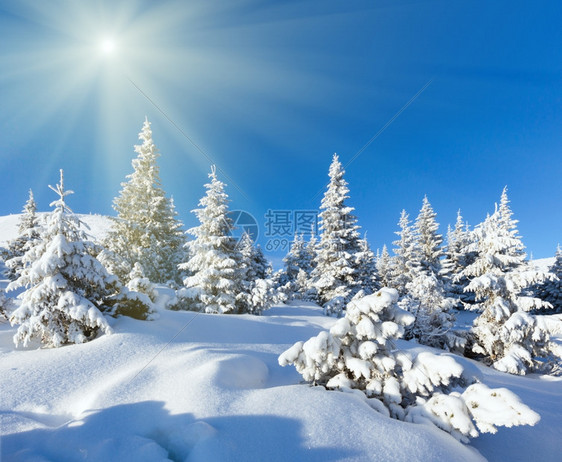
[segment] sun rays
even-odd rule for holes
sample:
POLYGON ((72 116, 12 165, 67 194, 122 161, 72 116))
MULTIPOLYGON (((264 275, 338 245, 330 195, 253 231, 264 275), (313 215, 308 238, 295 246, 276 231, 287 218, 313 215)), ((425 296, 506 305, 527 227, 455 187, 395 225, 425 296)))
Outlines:
MULTIPOLYGON (((188 3, 170 1, 146 6, 134 1, 116 3, 58 1, 53 5, 23 0, 15 6, 14 15, 23 19, 4 35, 13 38, 13 48, 0 46, 0 63, 5 70, 0 76, 0 89, 11 89, 2 99, 16 111, 0 113, 0 124, 27 132, 18 141, 29 145, 15 147, 13 152, 0 152, 0 160, 13 158, 14 154, 31 157, 41 141, 43 131, 49 134, 50 146, 40 146, 46 165, 33 181, 41 185, 52 176, 52 170, 62 167, 66 170, 75 163, 87 164, 82 170, 98 190, 108 191, 103 199, 109 204, 123 176, 128 172, 139 123, 146 114, 160 117, 151 102, 199 145, 239 184, 237 136, 253 136, 266 139, 291 128, 299 130, 307 123, 296 107, 325 107, 328 95, 338 94, 341 88, 322 73, 295 63, 294 55, 284 42, 289 33, 304 33, 316 19, 293 20, 282 14, 279 20, 248 13, 241 6, 209 5, 202 0, 188 3), (90 148, 77 150, 70 143, 77 133, 90 142, 90 148), (230 137, 218 136, 226 126, 230 137), (264 36, 264 26, 274 34, 264 36)), ((203 172, 208 168, 208 161, 182 137, 163 117, 157 134, 163 154, 203 172)))

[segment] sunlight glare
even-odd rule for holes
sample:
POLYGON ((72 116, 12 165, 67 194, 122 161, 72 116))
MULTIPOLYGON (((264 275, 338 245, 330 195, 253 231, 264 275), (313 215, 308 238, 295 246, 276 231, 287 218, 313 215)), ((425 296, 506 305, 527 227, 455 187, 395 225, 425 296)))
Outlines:
POLYGON ((108 55, 110 55, 114 53, 116 49, 116 44, 114 40, 110 38, 105 38, 100 44, 100 50, 103 54, 108 55))

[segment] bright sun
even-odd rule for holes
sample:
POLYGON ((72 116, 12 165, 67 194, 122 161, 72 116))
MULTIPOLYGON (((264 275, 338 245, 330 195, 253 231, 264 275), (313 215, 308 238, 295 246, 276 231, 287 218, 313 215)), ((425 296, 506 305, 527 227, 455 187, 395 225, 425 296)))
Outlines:
POLYGON ((107 39, 102 40, 100 44, 100 50, 103 54, 110 55, 114 53, 116 49, 116 44, 114 40, 110 38, 105 38, 107 39))

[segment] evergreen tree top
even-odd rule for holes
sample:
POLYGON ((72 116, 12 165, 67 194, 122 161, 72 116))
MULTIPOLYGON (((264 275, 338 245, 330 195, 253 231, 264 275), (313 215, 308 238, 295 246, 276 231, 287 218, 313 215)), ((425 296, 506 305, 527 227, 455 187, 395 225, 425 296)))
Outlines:
POLYGON ((190 229, 188 232, 195 236, 219 236, 225 240, 233 240, 231 233, 234 224, 228 214, 228 196, 225 191, 225 184, 217 178, 216 172, 216 168, 213 164, 211 171, 208 175, 211 181, 203 186, 206 188, 205 195, 201 198, 198 205, 201 207, 192 211, 197 217, 200 222, 199 226, 190 229))
POLYGON ((65 197, 74 193, 74 191, 70 190, 64 191, 64 176, 63 171, 64 170, 60 169, 60 180, 58 184, 54 187, 49 184, 49 188, 59 195, 59 199, 50 203, 50 207, 55 207, 55 210, 67 211, 72 212, 70 208, 66 205, 65 201, 65 197))
POLYGON ((468 225, 465 223, 464 222, 461 212, 460 208, 457 212, 457 218, 455 224, 455 231, 459 231, 460 232, 466 230, 466 229, 468 225))
POLYGON ((423 234, 432 234, 440 243, 442 239, 440 235, 436 233, 440 225, 435 221, 437 215, 433 209, 427 197, 428 196, 424 196, 421 209, 416 220, 416 226, 419 233, 423 236, 423 234))
POLYGON ((345 202, 349 197, 349 189, 343 176, 345 173, 336 153, 334 156, 329 171, 329 176, 330 180, 325 193, 321 202, 320 227, 322 229, 321 240, 323 242, 344 239, 342 243, 345 248, 350 242, 353 247, 357 247, 357 242, 359 238, 357 220, 353 214, 354 208, 346 205, 345 202))
POLYGON ((401 212, 400 218, 398 224, 400 229, 394 232, 401 238, 393 242, 394 245, 398 246, 398 249, 394 249, 395 253, 402 247, 404 247, 406 244, 408 248, 414 246, 414 240, 413 231, 409 217, 408 213, 403 209, 401 212))
POLYGON ((244 256, 250 256, 253 254, 254 242, 252 238, 248 232, 244 231, 238 242, 236 246, 244 256))
POLYGON ((555 255, 555 258, 554 262, 549 269, 551 273, 555 274, 556 275, 560 278, 562 275, 562 247, 558 243, 557 248, 555 255))
POLYGON ((419 250, 420 254, 420 262, 423 270, 437 274, 440 270, 440 259, 443 253, 441 249, 442 237, 438 232, 439 225, 436 221, 436 215, 427 197, 428 196, 424 196, 423 203, 417 218, 415 224, 419 250))
POLYGON ((32 189, 29 189, 29 196, 27 201, 23 208, 22 213, 26 214, 29 213, 35 213, 37 208, 32 189))
POLYGON ((20 235, 29 230, 33 228, 37 225, 37 220, 36 213, 37 207, 34 198, 32 190, 30 188, 29 193, 29 197, 23 208, 22 212, 22 216, 19 223, 18 230, 20 235))
POLYGON ((509 205, 510 202, 507 195, 507 187, 506 185, 502 191, 499 206, 496 205, 496 209, 498 216, 497 220, 501 228, 508 231, 512 233, 512 237, 517 238, 518 231, 517 231, 516 227, 518 220, 512 219, 513 213, 509 205))
POLYGON ((387 248, 386 244, 383 244, 382 252, 381 253, 380 258, 385 258, 385 259, 390 257, 390 255, 387 248))
MULTIPOLYGON (((349 190, 347 183, 344 178, 345 171, 336 153, 334 154, 332 162, 329 169, 329 177, 330 179, 326 193, 325 193, 321 203, 321 209, 327 210, 331 208, 342 208, 345 200, 349 198, 348 194, 349 190)), ((345 213, 349 213, 355 210, 351 207, 346 207, 345 213)))

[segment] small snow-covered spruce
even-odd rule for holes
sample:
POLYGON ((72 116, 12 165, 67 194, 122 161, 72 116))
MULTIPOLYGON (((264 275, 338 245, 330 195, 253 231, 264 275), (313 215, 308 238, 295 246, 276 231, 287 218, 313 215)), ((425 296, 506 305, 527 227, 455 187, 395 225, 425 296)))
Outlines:
POLYGON ((398 224, 401 230, 395 232, 400 238, 392 243, 395 245, 394 252, 389 279, 390 286, 396 289, 401 296, 407 294, 406 285, 414 279, 419 264, 419 252, 415 235, 414 230, 410 223, 409 217, 405 210, 402 210, 398 224))
POLYGON ((246 231, 240 239, 237 246, 242 255, 247 271, 247 276, 250 280, 259 279, 265 279, 271 276, 272 272, 272 268, 270 263, 265 256, 261 247, 257 244, 255 244, 251 236, 246 231))
POLYGON ((241 282, 241 290, 237 297, 238 312, 242 313, 261 314, 262 311, 268 309, 277 301, 276 292, 274 288, 274 283, 270 277, 272 272, 270 264, 266 260, 261 247, 255 245, 250 235, 245 232, 240 239, 237 246, 240 252, 241 269, 243 274, 241 282))
POLYGON ((39 236, 39 221, 36 212, 36 204, 31 188, 29 191, 29 198, 24 206, 18 226, 18 236, 8 243, 7 247, 1 250, 1 256, 6 264, 6 277, 13 281, 19 277, 23 268, 22 258, 26 251, 32 246, 39 236))
MULTIPOLYGON (((410 280, 406 283, 405 292, 399 305, 415 315, 415 321, 407 328, 405 338, 410 339, 414 338, 423 344, 435 347, 462 351, 466 342, 452 331, 454 320, 451 310, 453 305, 451 300, 445 295, 444 281, 440 276, 442 251, 441 247, 442 237, 437 232, 439 224, 434 220, 436 216, 426 196, 424 197, 423 204, 415 223, 415 242, 416 254, 411 256, 408 276, 410 280)), ((407 248, 404 235, 407 239, 408 226, 406 222, 402 229, 401 240, 397 242, 400 252, 403 248, 407 248)))
POLYGON ((467 340, 453 330, 455 318, 451 311, 453 304, 452 298, 445 297, 441 281, 434 274, 420 271, 406 287, 408 294, 401 299, 399 303, 401 307, 406 309, 413 314, 415 319, 413 323, 406 327, 404 339, 415 339, 421 344, 462 353, 467 340))
POLYGON ((428 352, 414 353, 395 349, 394 340, 402 336, 405 326, 413 322, 413 316, 397 306, 398 294, 395 289, 383 288, 375 294, 351 301, 347 307, 345 317, 338 320, 329 331, 325 331, 305 342, 298 342, 279 356, 280 366, 293 364, 305 380, 332 389, 344 391, 359 390, 365 394, 367 402, 377 411, 393 418, 413 422, 429 422, 448 432, 461 441, 468 442, 468 438, 478 436, 478 431, 495 433, 497 426, 534 425, 540 417, 520 401, 516 395, 505 389, 490 389, 466 373, 461 365, 450 356, 438 356, 428 352))
POLYGON ((134 172, 127 176, 128 181, 123 183, 120 195, 114 199, 114 208, 118 215, 113 220, 113 225, 104 242, 108 251, 105 256, 111 264, 109 266, 110 271, 118 276, 124 284, 128 282, 128 276, 136 262, 141 264, 148 279, 157 283, 180 282, 180 274, 177 265, 184 259, 183 250, 185 239, 182 229, 182 223, 178 220, 173 201, 167 198, 162 188, 157 160, 159 155, 152 139, 152 132, 149 123, 146 119, 138 138, 143 142, 134 148, 138 156, 132 162, 134 172))
POLYGON ((114 297, 113 303, 114 305, 112 312, 113 315, 121 315, 143 320, 149 319, 149 316, 155 311, 154 304, 158 295, 155 287, 145 275, 142 266, 136 262, 128 278, 129 280, 126 286, 122 287, 120 293, 114 297))
POLYGON ((35 338, 47 345, 56 347, 71 343, 82 343, 95 337, 99 331, 110 334, 111 330, 101 311, 110 308, 104 303, 118 292, 118 284, 115 276, 110 276, 102 265, 94 256, 96 249, 80 229, 81 222, 66 205, 65 198, 73 192, 64 190, 63 173, 61 169, 60 182, 56 187, 49 186, 60 197, 50 205, 55 208, 47 217, 44 229, 40 238, 23 256, 23 269, 19 278, 9 284, 8 291, 23 287, 27 288, 19 297, 21 301, 20 306, 11 313, 10 318, 12 325, 19 325, 14 338, 16 345, 28 345, 31 340, 35 338))
POLYGON ((228 195, 224 192, 225 184, 217 179, 215 166, 213 166, 209 175, 211 182, 205 185, 206 194, 199 202, 200 209, 193 210, 200 224, 187 232, 195 238, 187 243, 189 259, 184 263, 180 264, 180 269, 186 271, 191 275, 184 279, 184 287, 177 292, 178 301, 177 308, 210 313, 238 313, 242 307, 238 303, 238 295, 242 290, 242 283, 244 272, 241 263, 241 256, 235 239, 231 234, 233 224, 228 215, 228 195))
POLYGON ((297 286, 301 292, 301 296, 302 300, 320 304, 318 295, 318 291, 314 284, 315 282, 314 273, 317 263, 317 256, 319 249, 319 243, 316 235, 315 224, 312 224, 310 236, 308 242, 305 242, 305 250, 307 254, 306 259, 308 266, 303 264, 303 269, 299 270, 299 273, 297 277, 297 286))
POLYGON ((0 319, 4 318, 5 319, 9 319, 10 313, 13 306, 12 301, 10 298, 6 297, 5 290, 2 288, 0 288, 0 319))
POLYGON ((359 282, 361 289, 365 295, 375 293, 380 287, 375 257, 375 256, 365 236, 364 238, 359 240, 359 249, 356 255, 356 257, 358 272, 357 278, 359 282))
POLYGON ((308 255, 305 256, 305 245, 303 235, 296 233, 288 253, 283 259, 285 272, 287 281, 295 281, 299 271, 302 268, 303 263, 307 260, 308 255))
POLYGON ((472 294, 463 290, 471 280, 465 276, 461 276, 461 272, 468 266, 474 262, 476 255, 474 250, 470 251, 473 238, 473 234, 469 229, 468 224, 465 223, 459 210, 457 213, 457 219, 454 228, 448 227, 447 238, 447 243, 444 253, 444 258, 442 262, 441 276, 445 280, 447 295, 457 300, 456 307, 462 308, 469 303, 474 303, 474 298, 472 294))
POLYGON ((283 257, 285 277, 288 283, 296 280, 299 270, 304 269, 310 269, 310 263, 309 256, 306 251, 303 235, 297 233, 294 237, 288 252, 284 259, 283 257))
POLYGON ((158 295, 154 284, 145 276, 144 271, 141 264, 137 262, 134 266, 129 276, 129 281, 126 287, 130 290, 147 296, 151 302, 155 302, 158 295))
POLYGON ((316 257, 319 249, 319 245, 317 237, 315 228, 315 224, 312 224, 311 227, 310 237, 308 241, 305 246, 306 250, 308 254, 307 260, 310 264, 310 275, 312 272, 316 266, 316 262, 317 258, 316 257))
POLYGON ((537 297, 551 304, 553 311, 549 310, 550 313, 562 313, 562 248, 558 245, 555 257, 555 261, 549 269, 549 273, 554 277, 546 281, 536 287, 537 297))
POLYGON ((310 287, 310 277, 313 267, 313 255, 304 239, 303 234, 295 234, 294 238, 288 253, 283 259, 284 263, 283 273, 279 282, 285 292, 289 298, 304 299, 310 287))
POLYGON ((435 221, 436 215, 426 195, 424 196, 423 203, 415 223, 415 233, 416 235, 420 269, 428 274, 434 274, 438 279, 441 268, 441 260, 443 253, 441 246, 443 240, 441 235, 437 232, 440 225, 435 221))
POLYGON ((524 295, 525 290, 532 285, 543 282, 550 277, 548 273, 536 270, 527 262, 523 244, 518 234, 516 225, 517 221, 512 219, 512 212, 509 207, 506 189, 504 189, 501 197, 500 206, 475 230, 477 234, 478 255, 475 261, 462 271, 461 275, 473 278, 465 290, 473 292, 479 309, 483 312, 474 322, 471 332, 474 338, 473 352, 483 357, 484 361, 498 370, 514 374, 520 374, 555 367, 560 358, 555 357, 547 329, 529 312, 550 305, 542 300, 524 295))
POLYGON ((381 287, 391 287, 391 282, 392 259, 385 244, 380 255, 378 253, 376 260, 376 267, 381 287))
POLYGON ((321 203, 320 223, 321 235, 315 262, 316 266, 313 272, 314 284, 317 290, 319 301, 324 307, 326 314, 339 316, 346 303, 362 288, 358 279, 358 264, 356 255, 360 250, 360 239, 356 217, 352 213, 354 208, 346 205, 349 191, 344 176, 345 171, 335 153, 329 171, 330 180, 321 203))

